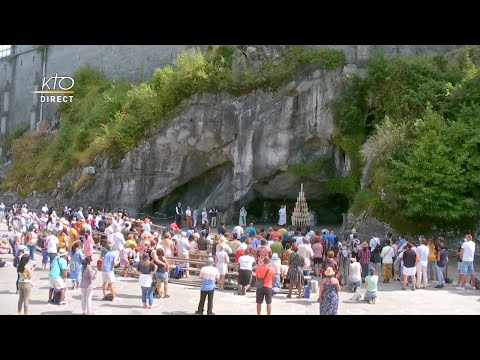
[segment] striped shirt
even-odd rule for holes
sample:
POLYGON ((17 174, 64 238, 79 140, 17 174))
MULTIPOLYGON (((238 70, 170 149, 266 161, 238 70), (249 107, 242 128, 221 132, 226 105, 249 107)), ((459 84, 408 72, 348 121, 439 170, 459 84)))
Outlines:
POLYGON ((219 278, 219 272, 216 267, 212 266, 209 265, 202 268, 199 276, 202 280, 201 287, 201 291, 210 291, 215 289, 215 283, 219 278))

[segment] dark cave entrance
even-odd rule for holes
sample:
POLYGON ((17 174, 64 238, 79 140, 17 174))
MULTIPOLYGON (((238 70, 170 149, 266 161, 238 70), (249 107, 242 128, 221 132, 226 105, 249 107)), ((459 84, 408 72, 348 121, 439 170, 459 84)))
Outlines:
MULTIPOLYGON (((315 215, 315 226, 332 225, 341 225, 343 220, 343 213, 346 213, 349 207, 349 202, 346 196, 336 194, 334 195, 329 195, 322 199, 307 199, 308 209, 313 211, 315 215)), ((266 199, 259 194, 246 207, 248 214, 248 219, 253 219, 256 224, 275 224, 278 220, 278 212, 282 204, 286 204, 287 208, 287 224, 291 225, 291 216, 296 203, 296 199, 266 199)))

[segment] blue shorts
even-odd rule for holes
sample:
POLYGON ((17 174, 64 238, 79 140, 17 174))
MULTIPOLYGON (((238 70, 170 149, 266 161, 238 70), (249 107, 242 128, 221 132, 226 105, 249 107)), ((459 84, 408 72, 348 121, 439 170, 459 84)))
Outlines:
POLYGON ((155 277, 157 281, 168 281, 168 272, 166 271, 164 272, 156 272, 156 273, 155 277))
POLYGON ((462 263, 460 271, 461 274, 472 274, 473 276, 474 272, 473 261, 462 261, 462 263))

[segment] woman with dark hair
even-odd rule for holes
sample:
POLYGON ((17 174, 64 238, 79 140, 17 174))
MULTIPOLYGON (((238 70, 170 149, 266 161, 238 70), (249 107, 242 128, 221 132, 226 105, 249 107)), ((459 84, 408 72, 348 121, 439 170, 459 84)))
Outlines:
POLYGON ((28 305, 31 292, 33 286, 31 281, 33 274, 34 265, 31 267, 27 265, 30 259, 29 255, 25 254, 20 259, 19 263, 17 267, 18 279, 18 290, 19 294, 18 307, 18 312, 20 316, 23 306, 24 314, 28 316, 28 305))
POLYGON ((288 280, 289 278, 289 292, 286 298, 291 298, 294 285, 297 289, 299 294, 297 298, 302 298, 302 292, 304 280, 303 269, 302 269, 305 265, 305 260, 303 256, 297 253, 298 247, 296 243, 293 243, 291 248, 293 252, 290 256, 289 261, 289 269, 287 275, 288 280))
POLYGON ((92 304, 92 296, 94 287, 93 282, 96 277, 98 269, 97 268, 93 269, 90 264, 91 264, 92 259, 91 257, 87 257, 83 260, 80 286, 81 292, 81 303, 84 316, 85 315, 93 315, 92 304))
POLYGON ((164 255, 164 251, 161 247, 156 250, 157 251, 152 253, 153 259, 154 264, 157 265, 157 270, 155 275, 156 281, 156 290, 158 294, 158 298, 162 298, 162 291, 161 286, 163 282, 164 286, 164 298, 169 298, 170 296, 168 293, 168 286, 169 266, 168 261, 164 255))
POLYGON ((76 241, 72 246, 72 252, 70 264, 70 274, 69 276, 72 281, 73 285, 73 290, 77 289, 82 279, 83 262, 85 258, 82 249, 82 245, 81 241, 76 241))
POLYGON ((150 261, 150 257, 148 253, 145 252, 138 266, 139 278, 139 282, 141 286, 142 292, 142 299, 143 307, 147 309, 151 309, 153 302, 153 296, 152 279, 153 275, 157 272, 157 265, 150 261), (146 304, 148 300, 148 305, 146 304))

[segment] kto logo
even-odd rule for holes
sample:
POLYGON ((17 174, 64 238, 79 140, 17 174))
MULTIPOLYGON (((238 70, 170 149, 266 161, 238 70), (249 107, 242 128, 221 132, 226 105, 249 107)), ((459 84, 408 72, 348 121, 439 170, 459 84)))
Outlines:
POLYGON ((70 90, 74 87, 75 83, 74 79, 72 77, 58 76, 58 72, 55 75, 49 78, 43 77, 42 87, 42 91, 34 91, 34 93, 42 94, 40 98, 42 103, 53 103, 68 102, 72 102, 73 98, 73 95, 66 95, 69 94, 74 94, 74 90, 70 90))

